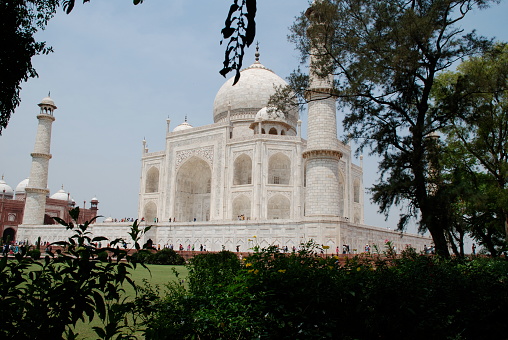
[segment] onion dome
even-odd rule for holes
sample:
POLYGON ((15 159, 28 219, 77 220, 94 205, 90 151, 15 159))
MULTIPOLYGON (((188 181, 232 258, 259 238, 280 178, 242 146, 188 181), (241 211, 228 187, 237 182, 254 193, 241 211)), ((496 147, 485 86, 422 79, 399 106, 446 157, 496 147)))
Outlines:
POLYGON ((281 122, 285 123, 286 122, 284 113, 274 108, 263 107, 256 115, 255 120, 257 122, 263 122, 267 121, 276 122, 281 122))
POLYGON ((62 188, 57 192, 50 196, 51 199, 54 199, 66 201, 70 201, 69 196, 69 194, 63 189, 63 185, 62 188))
POLYGON ((184 122, 174 128, 173 132, 176 132, 185 130, 193 128, 187 121, 187 115, 184 122))
POLYGON ((28 186, 29 182, 29 178, 26 178, 17 185, 15 191, 16 194, 24 194, 25 192, 25 188, 28 186))
POLYGON ((49 97, 46 97, 42 99, 40 104, 47 105, 55 106, 55 104, 53 100, 48 96, 49 97))
MULTIPOLYGON (((287 86, 285 81, 271 70, 267 68, 259 62, 257 53, 255 62, 247 68, 241 71, 238 83, 233 86, 234 76, 226 81, 219 90, 214 101, 214 123, 223 122, 228 119, 228 111, 231 122, 240 121, 254 121, 257 112, 262 108, 267 106, 270 96, 275 93, 276 87, 287 86)), ((287 122, 295 127, 298 119, 298 110, 292 110, 288 115, 287 122)))
POLYGON ((2 195, 1 197, 5 199, 12 199, 14 196, 14 191, 4 180, 2 175, 2 179, 0 181, 0 195, 2 195))

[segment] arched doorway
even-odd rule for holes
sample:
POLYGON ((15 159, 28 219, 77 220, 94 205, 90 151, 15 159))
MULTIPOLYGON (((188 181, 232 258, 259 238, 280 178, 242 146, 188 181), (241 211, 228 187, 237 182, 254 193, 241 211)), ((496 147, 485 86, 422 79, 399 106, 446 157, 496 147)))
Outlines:
POLYGON ((156 222, 155 221, 155 220, 157 217, 157 205, 153 202, 149 202, 145 205, 144 210, 144 216, 143 216, 148 223, 156 222))
POLYGON ((211 169, 207 162, 195 156, 185 162, 178 170, 176 184, 175 207, 176 219, 181 222, 204 221, 209 220, 210 214, 210 200, 211 194, 209 189, 211 181, 211 169))
POLYGON ((290 202, 288 198, 282 195, 278 194, 271 198, 268 202, 267 219, 290 219, 290 202))
POLYGON ((9 228, 5 228, 3 233, 2 238, 4 243, 14 241, 16 232, 15 229, 11 228, 7 227, 9 228))
POLYGON ((251 215, 251 202, 249 198, 248 197, 244 195, 239 195, 241 196, 236 197, 233 202, 233 209, 232 218, 233 220, 242 219, 250 219, 251 215))

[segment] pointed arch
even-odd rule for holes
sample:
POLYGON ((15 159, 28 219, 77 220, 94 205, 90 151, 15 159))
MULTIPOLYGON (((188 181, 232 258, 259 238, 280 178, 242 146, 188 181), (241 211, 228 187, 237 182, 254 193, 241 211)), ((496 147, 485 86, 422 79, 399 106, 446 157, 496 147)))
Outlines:
POLYGON ((180 166, 176 178, 175 210, 177 221, 185 222, 196 221, 207 221, 210 217, 210 200, 211 194, 209 189, 211 186, 211 169, 209 164, 197 156, 193 156, 180 166))
POLYGON ((339 184, 338 182, 339 188, 339 216, 345 216, 345 179, 343 174, 342 171, 339 171, 338 178, 339 184))
POLYGON ((276 194, 268 201, 267 218, 270 219, 290 219, 290 200, 286 197, 280 194, 276 194))
POLYGON ((144 212, 143 216, 148 223, 152 223, 157 217, 157 206, 153 201, 149 201, 151 202, 146 203, 144 207, 144 212))
POLYGON ((8 227, 4 229, 2 237, 4 243, 8 241, 10 242, 15 240, 16 232, 16 231, 14 228, 8 227))
POLYGON ((273 135, 277 135, 278 133, 276 128, 274 127, 273 127, 269 130, 269 134, 273 135))
POLYGON ((291 161, 288 156, 287 156, 282 153, 278 152, 270 157, 269 161, 268 178, 268 184, 277 184, 288 185, 290 184, 291 168, 291 161))
POLYGON ((146 175, 145 188, 145 193, 151 193, 158 192, 159 190, 159 169, 153 166, 147 171, 146 175))
POLYGON ((354 180, 353 188, 353 192, 354 202, 356 203, 360 203, 360 182, 358 178, 354 180))
POLYGON ((233 185, 243 185, 252 184, 252 161, 250 157, 246 154, 242 154, 235 159, 234 164, 234 168, 233 185))
POLYGON ((237 197, 233 200, 232 219, 237 220, 243 216, 246 219, 250 219, 251 215, 251 202, 250 200, 247 196, 242 194, 237 197))

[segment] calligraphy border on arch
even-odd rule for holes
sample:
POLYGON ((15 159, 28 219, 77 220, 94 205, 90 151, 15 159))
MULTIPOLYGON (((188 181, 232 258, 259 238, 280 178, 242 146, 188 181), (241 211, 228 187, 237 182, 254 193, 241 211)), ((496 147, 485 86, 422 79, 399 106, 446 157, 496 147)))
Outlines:
POLYGON ((186 160, 195 155, 200 156, 200 158, 206 161, 211 169, 213 164, 214 148, 213 146, 208 146, 204 147, 178 151, 176 153, 176 169, 178 169, 186 160))

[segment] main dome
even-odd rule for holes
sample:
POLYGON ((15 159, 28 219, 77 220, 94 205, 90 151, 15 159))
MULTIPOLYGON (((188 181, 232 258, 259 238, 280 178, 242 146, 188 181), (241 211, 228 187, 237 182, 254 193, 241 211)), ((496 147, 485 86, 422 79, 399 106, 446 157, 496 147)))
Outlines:
MULTIPOLYGON (((257 113, 262 108, 267 106, 270 96, 275 93, 275 87, 288 85, 285 81, 271 70, 262 65, 259 61, 257 61, 247 68, 241 71, 241 76, 237 84, 233 86, 234 77, 227 80, 219 90, 214 101, 214 123, 226 121, 228 114, 229 109, 231 121, 240 120, 254 121, 257 113)), ((298 119, 298 114, 297 110, 293 110, 288 115, 288 122, 295 123, 298 119)))

